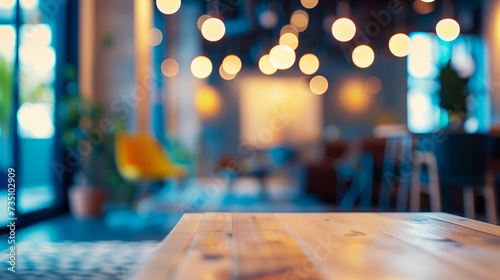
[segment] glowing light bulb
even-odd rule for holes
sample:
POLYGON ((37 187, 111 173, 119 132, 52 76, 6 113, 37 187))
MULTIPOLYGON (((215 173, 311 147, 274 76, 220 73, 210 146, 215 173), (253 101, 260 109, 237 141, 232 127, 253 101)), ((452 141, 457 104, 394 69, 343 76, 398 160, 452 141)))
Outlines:
POLYGON ((275 11, 270 10, 268 10, 261 13, 258 18, 259 23, 263 28, 267 29, 271 29, 275 27, 277 25, 278 21, 278 16, 275 11))
POLYGON ((161 65, 161 70, 164 75, 168 77, 174 77, 178 72, 179 67, 177 62, 173 59, 172 58, 168 58, 163 61, 161 65))
POLYGON ((163 13, 168 15, 173 14, 178 11, 181 5, 181 0, 157 0, 156 3, 157 8, 163 13))
POLYGON ((225 26, 224 24, 220 19, 216 18, 209 18, 203 22, 201 29, 202 34, 205 39, 209 41, 214 42, 219 40, 224 36, 225 32, 225 26))
POLYGON ((450 18, 440 20, 436 26, 436 32, 439 37, 440 38, 445 41, 452 41, 457 38, 460 32, 460 27, 458 23, 454 20, 450 18))
POLYGON ((205 14, 205 15, 200 16, 197 21, 197 26, 200 31, 201 31, 202 26, 205 21, 210 18, 211 18, 210 16, 205 14))
POLYGON ((299 32, 297 28, 295 26, 291 25, 284 25, 280 31, 280 36, 284 35, 286 33, 291 33, 297 36, 298 37, 299 32))
POLYGON ((411 41, 409 37, 405 34, 401 33, 399 33, 392 36, 389 41, 389 48, 392 53, 393 54, 398 57, 403 57, 408 55, 410 51, 410 45, 411 41))
POLYGON ((162 41, 163 37, 162 33, 159 29, 155 28, 152 28, 150 31, 148 41, 149 45, 154 46, 155 46, 159 45, 162 41))
POLYGON ((235 75, 241 70, 242 64, 241 60, 235 55, 230 55, 223 59, 222 66, 223 70, 228 74, 233 75, 235 75))
POLYGON ((317 95, 321 95, 325 93, 327 91, 328 87, 328 82, 326 78, 320 75, 319 75, 312 78, 309 85, 312 92, 317 95))
POLYGON ((232 80, 235 76, 236 78, 236 74, 230 74, 226 72, 223 68, 223 66, 222 64, 219 68, 219 73, 221 77, 225 80, 232 80))
POLYGON ((356 32, 356 27, 353 21, 347 18, 339 18, 333 23, 332 28, 332 33, 335 39, 342 42, 346 42, 350 40, 355 36, 356 32))
POLYGON ((381 89, 382 88, 382 84, 379 78, 378 78, 374 76, 369 78, 365 81, 365 87, 366 91, 372 94, 378 93, 381 89))
POLYGON ((362 68, 366 68, 368 67, 373 63, 374 59, 374 53, 372 49, 369 46, 365 45, 361 45, 357 47, 353 50, 352 57, 353 62, 357 67, 362 68))
POLYGON ((278 69, 283 70, 290 68, 294 63, 296 58, 294 50, 288 46, 284 45, 279 45, 272 48, 269 54, 271 64, 278 69))
POLYGON ((292 14, 291 19, 290 21, 291 25, 295 26, 298 30, 300 32, 304 31, 308 26, 309 18, 308 13, 302 10, 297 10, 292 14))
POLYGON ((359 113, 367 109, 371 102, 372 96, 365 91, 363 80, 355 78, 351 78, 346 80, 342 82, 339 89, 338 94, 339 101, 344 109, 353 113, 359 113))
POLYGON ((301 3, 305 8, 310 9, 314 8, 318 3, 318 0, 301 0, 301 3))
POLYGON ((204 56, 199 56, 194 59, 193 60, 191 64, 191 71, 194 76, 201 79, 207 78, 211 73, 212 71, 212 64, 209 58, 208 58, 204 56))
POLYGON ((214 116, 220 111, 221 105, 221 100, 219 94, 216 89, 210 86, 205 85, 197 89, 196 93, 194 98, 195 106, 200 117, 205 118, 209 118, 214 116))
POLYGON ((318 69, 319 67, 319 59, 313 54, 304 54, 299 61, 299 67, 302 72, 307 75, 311 75, 315 73, 318 69))
POLYGON ((277 70, 277 68, 272 65, 269 54, 265 54, 259 59, 259 63, 258 63, 260 71, 264 74, 266 75, 270 75, 274 74, 277 70))
POLYGON ((280 37, 279 42, 280 45, 286 45, 290 47, 294 50, 298 47, 299 41, 296 35, 292 33, 285 33, 280 37))

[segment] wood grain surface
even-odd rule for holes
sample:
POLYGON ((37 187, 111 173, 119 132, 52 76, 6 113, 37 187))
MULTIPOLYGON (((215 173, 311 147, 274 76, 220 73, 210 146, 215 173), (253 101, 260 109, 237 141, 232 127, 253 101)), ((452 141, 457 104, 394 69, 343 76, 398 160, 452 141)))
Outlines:
POLYGON ((444 213, 207 213, 203 214, 185 214, 174 230, 166 237, 158 251, 147 266, 137 275, 136 279, 220 280, 231 279, 257 280, 350 279, 433 279, 450 280, 473 279, 500 279, 500 227, 444 213))

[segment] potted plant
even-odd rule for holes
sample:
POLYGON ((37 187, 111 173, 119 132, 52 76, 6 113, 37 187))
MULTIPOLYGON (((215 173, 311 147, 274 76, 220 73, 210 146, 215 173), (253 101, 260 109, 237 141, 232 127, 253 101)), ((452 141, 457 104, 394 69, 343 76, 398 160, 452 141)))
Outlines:
POLYGON ((70 92, 63 99, 62 109, 64 124, 63 133, 63 141, 67 155, 74 164, 73 181, 68 190, 68 198, 71 213, 78 218, 92 218, 101 216, 103 208, 107 195, 105 189, 97 181, 97 162, 102 143, 100 139, 92 139, 90 132, 95 127, 101 113, 101 110, 99 106, 83 98, 77 90, 76 92, 70 92))
POLYGON ((448 112, 448 117, 449 121, 448 130, 461 130, 467 115, 467 97, 469 93, 467 85, 469 79, 460 77, 456 71, 451 67, 451 60, 442 70, 439 79, 441 86, 439 93, 440 99, 439 106, 448 112))
POLYGON ((123 180, 119 174, 115 165, 114 148, 114 139, 116 132, 121 130, 123 126, 120 121, 104 120, 104 106, 84 98, 79 91, 76 81, 76 72, 70 65, 66 72, 70 82, 67 86, 67 93, 59 106, 59 117, 63 120, 62 141, 65 145, 66 159, 72 162, 72 176, 68 194, 69 205, 71 213, 78 218, 83 219, 100 217, 103 213, 105 203, 110 202, 116 205, 129 205, 132 197, 133 186, 123 180), (111 129, 102 131, 102 121, 111 121, 111 129))

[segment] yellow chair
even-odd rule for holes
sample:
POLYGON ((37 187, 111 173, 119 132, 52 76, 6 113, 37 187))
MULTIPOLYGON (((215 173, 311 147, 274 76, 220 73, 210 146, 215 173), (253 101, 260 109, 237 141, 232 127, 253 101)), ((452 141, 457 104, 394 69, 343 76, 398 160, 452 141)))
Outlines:
POLYGON ((139 181, 161 181, 167 179, 181 179, 186 177, 186 171, 181 167, 172 162, 168 157, 166 152, 160 143, 152 135, 145 133, 121 133, 116 136, 116 160, 118 169, 120 173, 126 180, 138 182, 139 181))

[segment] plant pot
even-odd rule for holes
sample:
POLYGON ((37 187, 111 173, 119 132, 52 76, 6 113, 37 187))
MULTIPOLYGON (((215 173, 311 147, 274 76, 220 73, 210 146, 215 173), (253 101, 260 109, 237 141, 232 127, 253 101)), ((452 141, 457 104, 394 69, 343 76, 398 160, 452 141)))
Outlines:
POLYGON ((68 193, 69 199, 69 203, 71 214, 75 217, 81 219, 88 219, 101 217, 103 213, 103 206, 106 201, 107 195, 105 191, 101 188, 82 186, 75 186, 70 188, 68 193))

